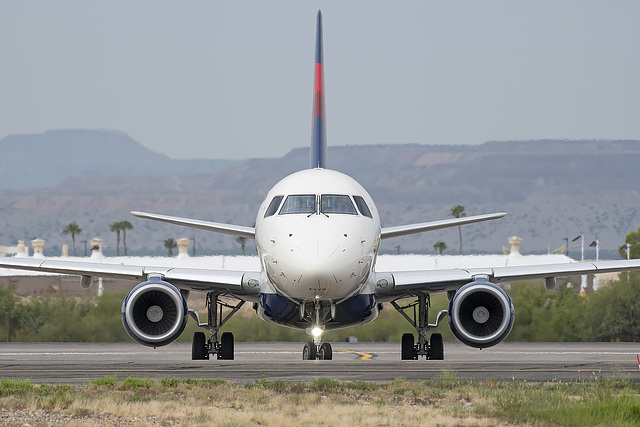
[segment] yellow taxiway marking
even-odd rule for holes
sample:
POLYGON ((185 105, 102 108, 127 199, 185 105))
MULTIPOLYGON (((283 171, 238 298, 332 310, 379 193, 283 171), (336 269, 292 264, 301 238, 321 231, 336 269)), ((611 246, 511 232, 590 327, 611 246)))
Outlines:
POLYGON ((359 355, 358 359, 361 360, 369 360, 373 358, 375 356, 372 354, 367 353, 348 350, 335 350, 334 352, 339 353, 337 352, 344 353, 351 353, 359 355))
MULTIPOLYGON (((371 360, 374 356, 375 355, 363 352, 359 352, 351 350, 333 350, 333 352, 338 353, 350 353, 359 355, 358 359, 361 360, 371 360)), ((286 346, 282 347, 278 347, 280 348, 289 350, 293 348, 289 346, 286 346)))

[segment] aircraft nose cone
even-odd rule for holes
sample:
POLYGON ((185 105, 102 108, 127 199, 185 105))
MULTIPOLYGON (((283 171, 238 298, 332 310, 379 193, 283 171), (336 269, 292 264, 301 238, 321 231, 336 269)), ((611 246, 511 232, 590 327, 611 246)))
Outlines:
POLYGON ((332 242, 320 241, 309 241, 298 246, 298 248, 304 257, 309 263, 311 265, 321 265, 326 262, 328 262, 333 255, 339 250, 339 246, 332 242))
POLYGON ((331 291, 332 287, 336 282, 335 271, 335 259, 332 257, 339 251, 339 247, 335 243, 323 241, 307 241, 297 246, 300 261, 299 270, 301 274, 294 277, 300 292, 304 293, 304 298, 324 297, 331 291))

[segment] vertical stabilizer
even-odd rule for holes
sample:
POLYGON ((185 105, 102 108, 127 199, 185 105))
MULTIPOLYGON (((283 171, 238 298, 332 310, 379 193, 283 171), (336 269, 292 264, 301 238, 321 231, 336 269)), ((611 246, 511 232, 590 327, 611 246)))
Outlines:
POLYGON ((322 16, 321 11, 318 11, 317 18, 316 46, 315 61, 315 75, 314 82, 312 135, 310 159, 310 168, 325 168, 326 160, 326 136, 325 113, 324 79, 323 64, 323 49, 322 26, 322 16))

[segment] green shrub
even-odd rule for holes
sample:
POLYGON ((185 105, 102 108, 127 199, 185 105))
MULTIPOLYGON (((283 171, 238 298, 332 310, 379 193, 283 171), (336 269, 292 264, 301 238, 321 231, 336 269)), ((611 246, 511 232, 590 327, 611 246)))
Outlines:
POLYGON ((151 388, 157 383, 153 380, 148 378, 144 378, 128 377, 123 381, 122 386, 125 389, 132 389, 136 390, 140 388, 151 388))
POLYGON ((180 378, 172 377, 170 378, 162 378, 160 381, 163 386, 167 387, 174 388, 181 384, 180 378))
MULTIPOLYGON (((541 281, 514 284, 509 291, 516 310, 514 327, 507 340, 526 342, 547 342, 640 341, 640 322, 635 321, 640 310, 640 299, 634 296, 640 294, 640 272, 631 272, 628 280, 626 274, 621 275, 619 280, 602 287, 599 291, 582 297, 562 284, 556 291, 546 291, 541 281)), ((14 295, 13 289, 0 285, 0 341, 45 342, 127 342, 132 341, 122 326, 120 310, 125 293, 106 293, 101 297, 73 297, 65 294, 43 295, 22 300, 14 295)), ((415 333, 415 329, 388 303, 378 318, 368 324, 327 332, 324 337, 325 342, 342 342, 352 335, 362 342, 400 342, 403 333, 410 332, 415 333)), ((253 314, 247 315, 240 314, 233 317, 222 327, 221 332, 232 331, 237 342, 276 341, 304 342, 310 339, 303 331, 275 325, 263 321, 253 314)), ((447 295, 437 294, 431 297, 429 322, 433 323, 438 312, 448 307, 447 295)), ((185 342, 192 340, 193 332, 200 329, 190 317, 185 331, 178 340, 185 342)), ((445 340, 454 339, 446 320, 430 332, 440 332, 445 340)), ((414 315, 411 307, 404 311, 410 318, 414 315)), ((406 306, 411 300, 398 302, 406 306)))
POLYGON ((9 396, 21 395, 25 395, 29 393, 34 389, 34 385, 30 381, 29 379, 19 380, 12 380, 4 378, 0 381, 0 397, 9 396))
POLYGON ((119 381, 117 380, 115 376, 107 376, 100 378, 96 378, 90 381, 90 385, 91 384, 98 386, 112 386, 116 385, 119 381))

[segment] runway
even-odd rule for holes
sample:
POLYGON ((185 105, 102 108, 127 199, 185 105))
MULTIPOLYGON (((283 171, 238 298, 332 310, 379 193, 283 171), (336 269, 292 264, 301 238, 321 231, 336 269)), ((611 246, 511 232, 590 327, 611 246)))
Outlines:
POLYGON ((236 343, 235 361, 191 361, 191 344, 176 343, 155 350, 132 343, 103 344, 67 343, 1 343, 0 348, 0 377, 14 379, 29 379, 35 384, 46 383, 85 384, 98 377, 113 376, 122 379, 132 376, 157 379, 169 377, 188 378, 219 378, 238 383, 249 383, 263 378, 270 381, 303 382, 314 378, 327 377, 342 380, 384 382, 400 377, 409 380, 431 380, 451 371, 458 379, 481 380, 491 379, 536 382, 579 381, 607 378, 627 378, 640 382, 640 370, 637 356, 640 351, 640 343, 504 343, 488 349, 478 350, 456 343, 445 343, 445 361, 400 361, 400 343, 332 343, 335 359, 324 361, 301 361, 303 343, 236 343))

